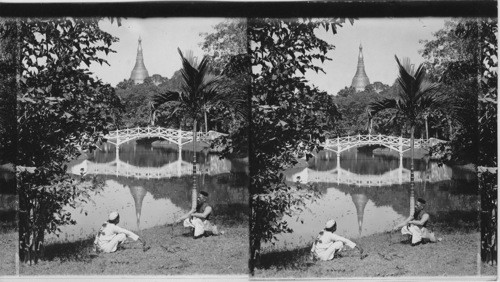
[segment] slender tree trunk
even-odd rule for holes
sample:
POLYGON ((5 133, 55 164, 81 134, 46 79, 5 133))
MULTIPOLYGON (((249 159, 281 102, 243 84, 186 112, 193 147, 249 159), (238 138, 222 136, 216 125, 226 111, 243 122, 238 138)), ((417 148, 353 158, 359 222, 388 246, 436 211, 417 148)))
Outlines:
POLYGON ((253 275, 255 270, 255 268, 260 266, 260 253, 261 241, 256 238, 255 238, 251 241, 253 241, 250 247, 251 256, 250 263, 250 275, 254 276, 253 275))
POLYGON ((414 185, 415 187, 414 178, 414 125, 412 125, 410 131, 411 136, 410 143, 411 160, 410 165, 410 217, 413 217, 414 213, 415 206, 414 195, 414 185))
POLYGON ((204 111, 204 112, 204 117, 205 129, 205 133, 209 132, 208 131, 207 115, 206 111, 204 111))
POLYGON ((429 138, 428 122, 428 118, 429 117, 425 116, 425 122, 426 136, 426 140, 430 139, 429 138))
POLYGON ((196 144, 197 124, 196 119, 194 119, 193 124, 193 136, 192 140, 193 144, 193 178, 192 197, 192 210, 195 210, 197 205, 197 190, 196 161, 196 144))
POLYGON ((449 135, 448 139, 451 140, 452 136, 452 132, 453 134, 452 129, 453 131, 452 127, 452 123, 450 119, 448 119, 447 122, 448 122, 449 130, 449 135))

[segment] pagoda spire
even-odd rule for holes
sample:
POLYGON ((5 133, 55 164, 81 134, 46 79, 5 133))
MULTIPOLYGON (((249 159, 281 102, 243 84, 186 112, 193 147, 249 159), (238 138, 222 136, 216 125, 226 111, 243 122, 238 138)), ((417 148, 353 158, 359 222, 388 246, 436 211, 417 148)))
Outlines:
POLYGON ((363 193, 354 193, 356 194, 351 194, 352 200, 356 208, 357 213, 358 227, 359 234, 361 237, 363 222, 364 214, 364 210, 368 200, 367 196, 363 193))
POLYGON ((139 37, 138 42, 136 61, 134 68, 131 73, 130 79, 134 81, 135 84, 138 84, 143 83, 145 78, 149 76, 148 72, 145 66, 143 56, 142 42, 141 37, 139 37))
POLYGON ((142 208, 144 198, 147 193, 147 191, 144 187, 140 186, 129 186, 129 189, 134 201, 136 213, 137 229, 137 230, 141 230, 140 227, 140 223, 142 208))
POLYGON ((359 50, 358 61, 356 73, 352 80, 352 82, 351 87, 355 88, 356 91, 362 91, 370 84, 368 76, 367 76, 365 71, 364 60, 362 51, 363 47, 360 43, 359 50))

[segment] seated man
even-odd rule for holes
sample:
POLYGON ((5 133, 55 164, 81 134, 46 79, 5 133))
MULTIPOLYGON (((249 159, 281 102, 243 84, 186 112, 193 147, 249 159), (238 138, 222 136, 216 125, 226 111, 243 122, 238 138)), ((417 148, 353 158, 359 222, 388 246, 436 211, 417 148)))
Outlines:
POLYGON ((353 242, 345 238, 334 233, 336 231, 337 227, 335 220, 330 220, 325 224, 325 229, 320 232, 311 249, 311 254, 313 258, 317 258, 324 261, 333 259, 335 254, 337 254, 344 249, 344 244, 348 246, 352 249, 357 248, 360 253, 360 259, 364 259, 368 254, 363 254, 363 249, 357 245, 353 242))
POLYGON ((217 226, 210 224, 210 217, 212 210, 211 206, 206 203, 208 198, 208 193, 204 191, 200 191, 197 198, 197 205, 196 210, 192 210, 187 213, 176 221, 176 224, 184 220, 184 227, 194 228, 194 238, 196 239, 201 237, 205 235, 219 235, 218 231, 217 226))
POLYGON ((146 247, 146 242, 140 238, 134 233, 121 227, 117 226, 120 218, 118 212, 114 211, 109 214, 108 221, 103 224, 98 233, 95 239, 94 243, 95 251, 100 252, 108 253, 115 252, 120 245, 125 242, 127 237, 128 237, 135 241, 139 240, 143 246, 143 251, 147 251, 150 247, 146 247))
POLYGON ((434 233, 429 231, 427 228, 430 218, 428 213, 424 211, 426 202, 423 198, 418 198, 415 204, 415 209, 413 217, 410 217, 392 229, 393 233, 401 228, 401 233, 404 235, 408 235, 411 237, 411 241, 412 247, 426 241, 437 242, 434 233))

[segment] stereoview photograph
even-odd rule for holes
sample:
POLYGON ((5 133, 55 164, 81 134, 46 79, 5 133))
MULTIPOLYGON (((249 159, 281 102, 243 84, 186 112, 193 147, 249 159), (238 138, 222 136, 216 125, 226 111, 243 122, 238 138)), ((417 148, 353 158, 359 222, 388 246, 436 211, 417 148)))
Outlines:
MULTIPOLYGON (((118 18, 23 18, 2 20, 2 46, 7 53, 2 59, 13 64, 3 87, 11 87, 5 96, 14 106, 17 98, 17 134, 12 135, 17 143, 17 156, 2 156, 2 163, 16 163, 17 189, 19 196, 19 275, 248 275, 249 246, 248 221, 249 207, 247 133, 249 67, 242 68, 246 59, 246 20, 215 18, 154 18, 150 19, 118 18)), ((5 275, 15 275, 14 249, 4 260, 12 259, 3 270, 5 275)), ((5 241, 13 242, 12 225, 6 224, 5 241)))
POLYGON ((363 277, 403 277, 496 275, 496 165, 497 20, 484 18, 327 18, 300 19, 248 19, 248 38, 252 69, 252 152, 250 156, 252 208, 250 233, 252 272, 258 278, 363 277))
POLYGON ((497 244, 497 19, 437 17, 389 18, 250 18, 180 17, 173 18, 60 17, 54 18, 0 18, 0 216, 1 277, 82 276, 234 277, 241 279, 377 278, 394 279, 497 279, 497 244))

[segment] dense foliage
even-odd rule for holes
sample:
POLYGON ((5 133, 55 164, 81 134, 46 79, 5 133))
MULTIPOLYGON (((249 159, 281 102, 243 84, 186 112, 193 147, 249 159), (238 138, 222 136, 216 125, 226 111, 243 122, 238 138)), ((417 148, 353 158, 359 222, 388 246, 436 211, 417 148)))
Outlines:
POLYGON ((175 128, 179 128, 180 124, 178 120, 174 121, 170 120, 166 121, 164 117, 156 115, 153 107, 153 97, 169 89, 176 90, 180 88, 181 82, 181 76, 180 71, 176 71, 170 79, 155 75, 146 78, 142 84, 136 84, 131 80, 125 80, 117 84, 116 89, 116 93, 120 99, 123 105, 123 111, 119 125, 119 127, 124 128, 143 127, 160 123, 167 127, 175 128))
POLYGON ((450 146, 438 148, 440 153, 444 155, 445 160, 451 160, 457 162, 471 162, 479 166, 494 167, 493 170, 479 174, 479 182, 482 200, 482 248, 481 255, 483 260, 496 263, 497 253, 496 249, 497 191, 497 106, 498 78, 497 74, 498 62, 497 36, 498 28, 497 19, 459 19, 447 22, 444 28, 436 33, 433 40, 422 42, 425 44, 422 52, 432 74, 436 80, 440 80, 452 97, 459 102, 463 109, 457 119, 460 123, 454 125, 450 146))
MULTIPOLYGON (((398 136, 402 135, 409 136, 408 128, 404 126, 404 123, 401 118, 396 116, 393 111, 388 111, 382 112, 373 117, 369 115, 367 108, 371 103, 383 98, 392 98, 396 97, 397 85, 389 86, 376 82, 367 86, 365 90, 356 92, 354 88, 347 87, 339 91, 333 99, 337 106, 341 115, 341 118, 330 133, 331 137, 364 134, 382 134, 398 136)), ((421 127, 416 127, 417 136, 422 136, 421 127)))
POLYGON ((342 19, 315 20, 305 19, 292 20, 276 19, 251 19, 248 24, 249 53, 252 67, 251 100, 250 154, 251 194, 251 218, 250 227, 251 261, 255 264, 262 242, 272 241, 278 233, 292 231, 283 217, 301 209, 307 201, 314 198, 316 192, 313 187, 289 186, 284 180, 282 171, 296 165, 298 156, 303 154, 310 158, 312 152, 319 149, 327 128, 338 119, 338 113, 332 97, 314 87, 310 86, 304 76, 307 71, 323 71, 315 64, 329 60, 326 53, 335 47, 314 35, 316 29, 323 28, 334 33, 346 22, 342 19))
MULTIPOLYGON (((18 56, 17 39, 17 34, 13 33, 11 37, 4 37, 0 38, 0 165, 6 163, 15 163, 16 142, 17 138, 16 131, 16 77, 18 74, 16 71, 16 57, 18 56)), ((3 30, 13 23, 0 20, 0 28, 3 30)))
MULTIPOLYGON (((435 33, 433 40, 423 41, 424 47, 421 52, 426 61, 426 66, 429 70, 430 77, 435 81, 439 81, 443 86, 443 93, 447 94, 452 100, 463 109, 455 115, 447 111, 431 114, 435 122, 440 128, 448 128, 448 138, 451 142, 446 146, 439 146, 437 154, 443 156, 443 161, 451 161, 457 163, 476 163, 479 149, 478 128, 478 95, 481 91, 482 86, 480 84, 481 69, 483 49, 496 39, 494 30, 485 28, 480 32, 478 21, 469 19, 446 21, 444 28, 435 33)), ((491 127, 492 131, 484 132, 484 134, 495 134, 483 140, 490 140, 496 144, 496 128, 491 127)), ((485 154, 484 157, 494 156, 496 154, 485 154)), ((490 142, 490 152, 492 146, 490 142)))
POLYGON ((212 71, 216 74, 222 74, 228 64, 235 56, 247 53, 247 43, 246 30, 247 24, 246 19, 228 19, 214 26, 214 32, 210 33, 203 33, 199 34, 204 38, 202 43, 200 45, 209 58, 212 71))
POLYGON ((19 226, 21 260, 37 262, 42 249, 45 233, 57 233, 59 225, 73 223, 70 213, 63 209, 68 205, 74 207, 78 201, 88 198, 90 191, 97 187, 97 183, 79 181, 70 177, 66 172, 66 163, 80 155, 84 151, 96 148, 107 130, 113 127, 116 111, 119 101, 112 87, 93 77, 88 68, 91 63, 107 63, 102 57, 112 51, 109 46, 117 40, 107 33, 100 30, 97 19, 79 19, 63 18, 47 20, 39 19, 28 19, 11 23, 2 30, 2 37, 13 38, 18 42, 20 50, 19 70, 20 74, 17 102, 18 139, 17 148, 17 181, 20 205, 19 226))
POLYGON ((480 217, 481 225, 481 260, 492 265, 497 263, 497 236, 498 212, 497 214, 498 206, 498 171, 481 170, 480 168, 478 179, 479 177, 479 185, 481 193, 481 219, 480 217))

